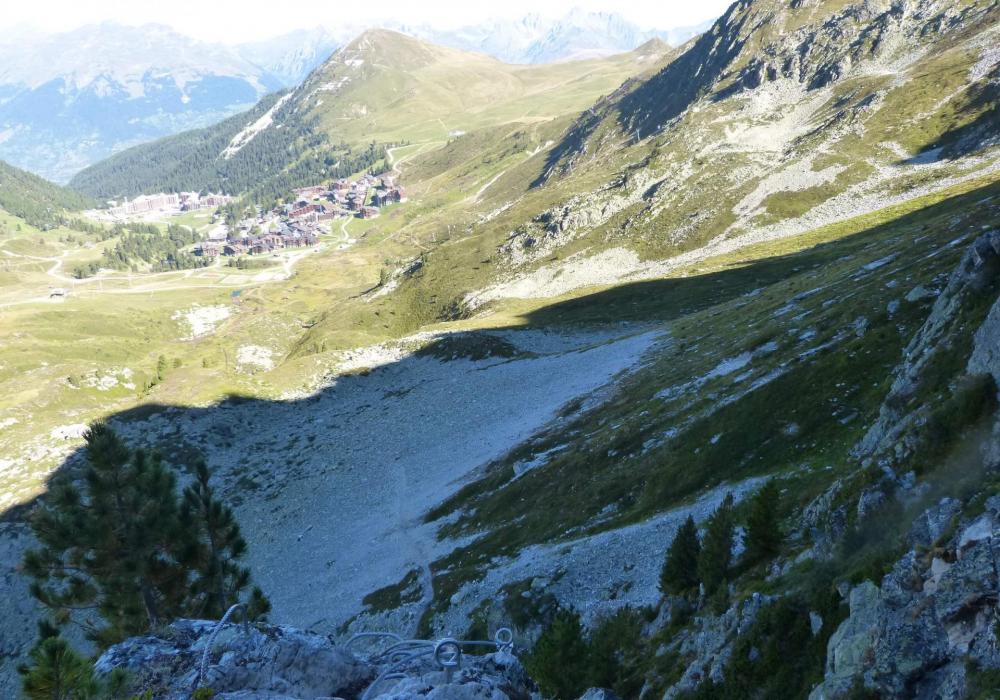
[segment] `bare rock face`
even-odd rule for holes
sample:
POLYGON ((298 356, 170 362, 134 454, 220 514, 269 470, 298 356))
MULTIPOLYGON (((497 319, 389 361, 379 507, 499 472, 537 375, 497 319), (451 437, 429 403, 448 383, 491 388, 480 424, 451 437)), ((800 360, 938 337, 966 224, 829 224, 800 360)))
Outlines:
POLYGON ((663 697, 668 700, 694 690, 706 680, 721 682, 723 678, 723 671, 732 654, 737 638, 751 628, 763 607, 773 601, 773 597, 754 593, 744 601, 734 605, 721 615, 697 618, 693 629, 680 632, 670 646, 685 657, 691 659, 680 680, 668 689, 663 697))
MULTIPOLYGON (((998 592, 997 562, 1000 557, 1000 498, 991 498, 986 513, 974 521, 964 523, 939 556, 918 555, 915 549, 902 557, 878 585, 869 581, 854 587, 849 594, 850 615, 829 639, 825 680, 810 694, 810 700, 832 700, 849 696, 857 682, 885 697, 958 698, 964 695, 966 664, 970 660, 982 668, 1000 668, 1000 655, 993 618, 998 592)), ((944 502, 923 516, 927 522, 938 522, 942 513, 950 512, 950 503, 944 502)))
MULTIPOLYGON (((245 631, 238 625, 226 625, 213 641, 203 685, 212 688, 221 697, 287 697, 291 698, 356 697, 375 677, 377 669, 334 646, 327 637, 286 627, 253 626, 245 631)), ((211 621, 179 620, 158 635, 132 638, 110 648, 97 661, 95 671, 106 674, 115 668, 125 668, 134 676, 138 692, 151 691, 156 698, 187 698, 197 685, 199 668, 203 654, 216 623, 211 621)))
POLYGON ((94 670, 103 675, 117 668, 126 669, 133 680, 130 691, 138 695, 148 692, 159 700, 187 700, 197 687, 211 688, 219 700, 324 700, 335 697, 350 700, 367 695, 370 699, 393 700, 527 700, 536 687, 512 652, 507 649, 483 656, 466 656, 450 674, 424 656, 414 659, 412 664, 393 667, 396 657, 363 659, 338 646, 329 637, 284 626, 227 624, 213 637, 217 622, 197 620, 179 620, 154 636, 134 637, 108 649, 98 660, 94 670), (209 649, 204 678, 198 679, 205 648, 209 649))
POLYGON ((437 669, 414 673, 396 682, 380 684, 370 696, 379 700, 529 700, 534 685, 512 653, 502 651, 464 663, 463 668, 453 673, 450 680, 444 671, 437 669))
MULTIPOLYGON (((889 395, 883 405, 877 420, 854 451, 859 458, 869 458, 892 454, 900 456, 912 450, 914 437, 912 428, 924 417, 921 411, 911 412, 906 408, 907 400, 916 390, 929 365, 938 353, 953 352, 953 339, 970 331, 961 327, 963 308, 975 302, 1000 269, 1000 232, 992 231, 982 235, 972 243, 934 304, 927 320, 905 349, 903 362, 898 369, 889 395)), ((992 374, 995 378, 1000 376, 1000 356, 996 350, 1000 335, 1000 300, 976 333, 975 349, 969 363, 969 372, 973 374, 992 374)))

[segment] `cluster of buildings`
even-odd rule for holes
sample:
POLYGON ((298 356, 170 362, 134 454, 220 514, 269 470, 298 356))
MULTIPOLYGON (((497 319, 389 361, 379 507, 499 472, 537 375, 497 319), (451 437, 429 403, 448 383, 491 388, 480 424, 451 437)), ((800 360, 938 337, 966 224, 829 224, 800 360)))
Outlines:
POLYGON ((107 212, 111 217, 122 218, 150 213, 160 213, 181 212, 210 207, 217 207, 232 201, 231 197, 225 195, 209 193, 203 196, 196 192, 184 192, 180 193, 162 193, 151 195, 142 195, 130 200, 126 199, 120 204, 115 201, 109 202, 110 206, 107 212))
MULTIPOLYGON (((258 210, 255 215, 240 222, 230 231, 223 224, 195 249, 195 254, 206 257, 272 254, 279 250, 316 245, 322 223, 332 219, 349 217, 372 218, 378 215, 382 207, 407 201, 406 193, 392 174, 377 176, 366 174, 354 181, 339 179, 325 185, 316 185, 295 190, 293 200, 270 211, 258 210)), ((218 195, 210 195, 196 199, 191 198, 192 192, 165 196, 176 198, 177 207, 214 206, 226 203, 230 199, 214 204, 218 195)))
POLYGON ((405 202, 407 200, 404 188, 399 185, 394 175, 388 174, 378 177, 370 174, 366 174, 353 182, 345 179, 339 179, 331 183, 329 187, 313 186, 295 190, 296 202, 287 213, 294 218, 314 214, 320 220, 337 217, 356 216, 363 218, 373 218, 379 214, 379 209, 390 204, 405 202))
POLYGON ((313 246, 318 243, 318 233, 315 226, 307 224, 294 222, 289 223, 281 222, 275 230, 256 235, 245 235, 230 239, 224 242, 208 241, 202 243, 195 253, 208 258, 217 258, 220 254, 230 256, 271 254, 283 249, 313 246))

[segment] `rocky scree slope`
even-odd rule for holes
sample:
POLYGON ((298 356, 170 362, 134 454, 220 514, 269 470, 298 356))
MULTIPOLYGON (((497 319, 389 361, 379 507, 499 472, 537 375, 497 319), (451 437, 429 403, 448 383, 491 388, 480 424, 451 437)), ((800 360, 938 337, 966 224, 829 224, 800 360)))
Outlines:
MULTIPOLYGON (((849 585, 874 577, 897 559, 896 533, 942 497, 958 499, 968 520, 995 482, 982 421, 993 421, 996 387, 982 379, 991 350, 998 285, 995 233, 980 236, 980 221, 997 222, 997 186, 990 186, 830 243, 773 261, 781 281, 767 282, 767 265, 705 275, 704 294, 729 298, 703 311, 690 310, 670 324, 671 342, 633 376, 622 381, 613 400, 531 439, 491 466, 491 472, 431 513, 446 537, 472 539, 432 565, 436 594, 428 629, 454 629, 462 619, 497 621, 529 609, 524 631, 544 622, 551 599, 577 608, 592 625, 621 605, 649 608, 659 621, 648 638, 677 655, 667 671, 648 666, 648 689, 687 693, 710 677, 722 685, 733 672, 733 650, 763 643, 753 636, 802 595, 824 597, 834 582, 849 585), (752 478, 765 475, 777 479, 784 493, 786 526, 791 532, 783 559, 734 583, 735 605, 721 618, 707 612, 686 623, 681 602, 661 599, 657 579, 664 548, 681 520, 715 494, 752 492, 752 478), (869 527, 893 534, 871 537, 869 527), (823 571, 817 584, 810 571, 823 571)), ((676 296, 698 280, 637 284, 631 294, 613 291, 563 304, 565 317, 632 311, 651 295, 676 296)), ((846 612, 838 596, 816 612, 827 621, 808 638, 815 654, 803 679, 807 691, 820 680, 827 640, 846 612)), ((644 301, 643 310, 668 311, 670 302, 644 301)), ((808 603, 790 619, 810 621, 808 603)))
MULTIPOLYGON (((775 475, 793 500, 817 494, 804 508, 790 507, 788 548, 763 571, 732 581, 730 607, 716 614, 709 605, 691 613, 684 600, 668 596, 650 601, 648 623, 637 633, 659 649, 646 673, 641 697, 741 697, 741 687, 765 688, 776 640, 804 633, 803 646, 822 650, 823 664, 805 676, 810 699, 848 698, 865 691, 883 697, 974 698, 1000 671, 994 610, 1000 585, 997 562, 1000 527, 1000 417, 998 405, 1000 318, 1000 233, 993 231, 914 251, 917 262, 951 257, 951 272, 936 275, 937 292, 918 284, 888 306, 896 322, 913 330, 870 424, 846 433, 858 437, 844 454, 847 469, 810 469, 808 463, 775 475), (794 603, 818 578, 828 599, 825 608, 794 603), (877 554, 858 570, 853 550, 877 554), (908 321, 903 302, 927 310, 908 321), (774 626, 778 614, 792 615, 785 625, 774 626), (945 448, 928 454, 928 439, 945 448), (950 430, 940 423, 961 416, 950 430)), ((344 653, 328 637, 284 627, 255 626, 248 635, 232 624, 211 644, 207 638, 214 622, 180 621, 155 636, 129 640, 107 651, 96 664, 101 673, 120 666, 132 670, 137 690, 152 690, 157 697, 186 697, 194 683, 203 650, 210 648, 207 683, 224 697, 357 697, 383 668, 344 653)), ((623 539, 628 528, 601 530, 599 522, 590 524, 601 547, 573 566, 555 554, 579 548, 586 537, 564 539, 520 585, 506 588, 507 597, 479 590, 472 620, 483 614, 489 624, 532 608, 544 614, 546 598, 594 612, 589 604, 573 601, 575 566, 592 573, 598 559, 613 561, 614 540, 623 539)), ((410 672, 379 692, 391 697, 523 697, 533 691, 531 682, 512 658, 499 654, 476 659, 451 685, 431 666, 410 672)), ((876 289, 915 272, 898 252, 856 265, 848 284, 876 289), (884 278, 885 268, 900 264, 893 275, 884 278)), ((869 321, 850 324, 849 336, 884 341, 883 330, 869 321)), ((521 479, 553 469, 551 455, 532 465, 520 453, 521 479)), ((730 362, 704 382, 727 378, 750 367, 750 359, 730 362)), ((818 313, 805 303, 824 292, 807 290, 792 299, 798 315, 818 313)), ((828 357, 862 355, 860 362, 872 362, 862 343, 828 353, 828 357)), ((629 545, 624 571, 641 566, 638 541, 629 545)), ((718 383, 713 402, 743 401, 718 383)), ((618 606, 631 602, 625 586, 608 599, 618 606)), ((778 662, 795 667, 800 650, 790 651, 778 662)), ((449 572, 435 568, 435 585, 447 584, 449 572)), ((665 533, 649 530, 642 539, 663 542, 665 533)), ((492 556, 488 570, 504 570, 504 561, 492 556)), ((758 352, 757 362, 782 350, 772 347, 758 352)), ((492 506, 484 499, 477 505, 488 513, 492 506)), ((458 618, 444 624, 458 630, 458 618)), ((462 609, 461 594, 451 604, 462 609)), ((658 392, 670 402, 670 390, 658 392)))

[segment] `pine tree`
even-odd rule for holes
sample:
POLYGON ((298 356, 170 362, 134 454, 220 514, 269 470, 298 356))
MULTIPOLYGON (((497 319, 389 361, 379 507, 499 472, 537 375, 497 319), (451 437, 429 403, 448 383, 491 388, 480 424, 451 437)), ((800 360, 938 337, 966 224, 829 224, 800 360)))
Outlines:
MULTIPOLYGON (((240 594, 250 584, 250 570, 239 565, 239 561, 246 552, 246 543, 241 535, 239 526, 232 511, 215 498, 210 483, 210 472, 204 461, 200 459, 195 465, 195 482, 184 491, 180 518, 183 529, 190 536, 183 560, 195 573, 191 586, 191 614, 197 618, 220 619, 229 608, 240 600, 240 594)), ((254 588, 248 606, 248 616, 258 620, 269 611, 270 605, 260 590, 254 588)))
POLYGON ((22 688, 24 696, 30 700, 82 700, 95 697, 98 692, 98 684, 95 680, 92 667, 89 661, 72 650, 68 643, 57 635, 49 635, 42 638, 29 654, 28 664, 21 666, 18 670, 22 678, 22 688))
POLYGON ((734 532, 733 507, 734 502, 732 494, 728 494, 708 522, 698 562, 698 573, 707 595, 711 596, 723 587, 727 581, 730 570, 734 532))
POLYGON ((29 663, 20 665, 17 670, 22 679, 23 695, 30 700, 119 700, 127 696, 126 689, 129 679, 128 671, 118 667, 102 677, 94 675, 92 661, 76 653, 59 634, 59 628, 47 620, 43 620, 38 625, 39 639, 28 656, 29 663))
POLYGON ((638 698, 646 681, 646 665, 650 650, 646 647, 648 640, 643 633, 646 621, 641 611, 626 606, 599 620, 592 630, 590 638, 590 654, 588 666, 587 686, 612 689, 620 698, 638 698))
POLYGON ((775 557, 780 551, 782 539, 779 516, 780 493, 776 481, 772 480, 767 482, 752 500, 747 522, 746 561, 751 564, 768 561, 775 557))
POLYGON ((157 360, 156 373, 158 381, 162 382, 165 377, 167 369, 167 361, 164 355, 160 355, 157 360))
POLYGON ((660 590, 665 594, 681 595, 696 589, 699 583, 698 562, 701 550, 697 529, 693 517, 689 516, 678 530, 669 548, 661 571, 660 584, 660 590))
MULTIPOLYGON (((232 511, 216 499, 209 485, 210 474, 202 461, 195 465, 196 480, 179 501, 174 477, 157 456, 130 450, 108 425, 97 422, 85 434, 88 463, 79 487, 66 481, 56 486, 31 520, 40 547, 25 554, 24 569, 33 579, 32 594, 54 613, 56 622, 63 625, 72 618, 83 625, 88 637, 104 648, 128 636, 143 634, 160 624, 188 615, 218 619, 250 586, 250 572, 238 563, 247 549, 232 511)), ((264 594, 255 587, 247 597, 250 617, 260 620, 271 608, 264 594)))
POLYGON ((589 646, 585 640, 579 614, 570 609, 560 609, 555 615, 552 622, 541 634, 532 652, 526 660, 525 665, 530 675, 534 678, 545 695, 560 700, 571 700, 580 696, 586 688, 589 675, 589 646))
POLYGON ((34 578, 32 594, 55 613, 57 622, 66 622, 73 610, 90 610, 98 613, 106 625, 101 627, 91 618, 86 626, 89 637, 103 646, 132 635, 144 633, 161 622, 178 615, 186 591, 185 571, 176 563, 173 551, 178 540, 175 479, 158 458, 139 451, 133 453, 106 424, 96 423, 85 434, 88 465, 83 475, 83 491, 68 482, 58 486, 31 520, 34 532, 42 546, 25 554, 25 571, 34 578))

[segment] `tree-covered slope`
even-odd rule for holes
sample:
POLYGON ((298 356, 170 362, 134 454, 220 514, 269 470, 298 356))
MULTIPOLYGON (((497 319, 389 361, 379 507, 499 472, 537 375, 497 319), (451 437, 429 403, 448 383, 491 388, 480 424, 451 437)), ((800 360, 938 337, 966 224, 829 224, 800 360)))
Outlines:
POLYGON ((93 202, 90 198, 72 190, 59 186, 40 177, 0 161, 0 207, 10 213, 39 228, 49 228, 57 225, 62 214, 67 211, 76 211, 92 206, 93 202))
POLYGON ((395 32, 373 29, 341 49, 294 91, 268 96, 252 110, 205 129, 188 132, 124 151, 77 174, 70 186, 94 196, 115 197, 164 190, 211 189, 233 194, 249 192, 272 196, 288 186, 325 177, 344 175, 369 167, 377 160, 367 148, 372 144, 444 141, 462 132, 508 122, 548 120, 585 109, 600 94, 611 91, 627 77, 656 66, 667 47, 655 41, 631 53, 598 60, 543 66, 510 66, 486 56, 434 46, 395 32))
POLYGON ((219 157, 231 140, 248 125, 269 114, 276 116, 272 110, 282 97, 280 92, 264 98, 253 110, 232 117, 211 127, 186 132, 126 150, 82 171, 69 183, 74 189, 102 198, 130 196, 146 192, 188 190, 243 191, 284 166, 291 151, 313 144, 303 130, 271 130, 238 158, 224 159, 219 157))

